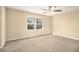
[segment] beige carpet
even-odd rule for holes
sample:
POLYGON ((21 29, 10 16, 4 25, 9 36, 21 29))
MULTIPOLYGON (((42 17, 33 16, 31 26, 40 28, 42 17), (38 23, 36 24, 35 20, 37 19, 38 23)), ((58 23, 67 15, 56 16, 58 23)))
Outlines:
POLYGON ((46 35, 47 36, 42 36, 28 39, 24 39, 13 41, 7 42, 5 46, 3 47, 5 48, 0 49, 1 52, 75 52, 79 51, 79 41, 77 40, 75 40, 63 37, 58 36, 46 35))

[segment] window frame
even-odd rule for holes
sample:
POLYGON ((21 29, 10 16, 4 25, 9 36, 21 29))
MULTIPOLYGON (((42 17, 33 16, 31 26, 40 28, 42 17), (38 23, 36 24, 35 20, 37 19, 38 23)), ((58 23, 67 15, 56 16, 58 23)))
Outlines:
POLYGON ((39 29, 37 29, 37 26, 36 29, 37 30, 40 30, 41 28, 41 31, 43 27, 42 23, 42 18, 37 17, 39 18, 37 19, 36 17, 36 26, 38 25, 42 25, 42 27, 39 29), (41 24, 38 23, 37 25, 37 21, 37 20, 41 20, 41 24))
POLYGON ((26 19, 26 27, 27 31, 31 31, 38 30, 43 30, 43 19, 42 17, 38 17, 31 16, 27 16, 26 19), (36 21, 37 18, 40 19, 41 19, 41 24, 38 24, 38 25, 42 25, 42 27, 39 29, 36 28, 37 24, 37 22, 36 23, 37 19, 36 21), (34 18, 34 22, 32 23, 28 23, 28 19, 29 17, 34 18), (34 29, 28 29, 28 25, 30 24, 33 24, 34 25, 34 29))

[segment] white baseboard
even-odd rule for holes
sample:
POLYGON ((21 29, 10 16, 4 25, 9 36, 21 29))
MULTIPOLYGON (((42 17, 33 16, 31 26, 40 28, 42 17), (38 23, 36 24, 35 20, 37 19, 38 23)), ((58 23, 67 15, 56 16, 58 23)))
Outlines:
POLYGON ((4 47, 0 47, 0 49, 2 48, 4 47))
POLYGON ((3 48, 6 43, 6 42, 3 44, 2 45, 0 48, 3 48))
POLYGON ((11 39, 6 40, 8 41, 11 41, 20 39, 22 38, 15 38, 11 39))
POLYGON ((3 45, 2 43, 2 49, 6 43, 6 41, 3 45))
POLYGON ((61 35, 56 34, 58 35, 54 34, 52 34, 57 36, 69 38, 75 40, 79 40, 79 39, 73 37, 61 35))
POLYGON ((4 46, 3 44, 0 48, 3 48, 4 46))
POLYGON ((47 35, 53 35, 49 33, 49 34, 38 35, 38 36, 26 37, 17 38, 9 39, 6 41, 11 41, 15 40, 26 39, 36 37, 47 35))
POLYGON ((6 42, 0 47, 1 48, 3 48, 6 43, 6 42))

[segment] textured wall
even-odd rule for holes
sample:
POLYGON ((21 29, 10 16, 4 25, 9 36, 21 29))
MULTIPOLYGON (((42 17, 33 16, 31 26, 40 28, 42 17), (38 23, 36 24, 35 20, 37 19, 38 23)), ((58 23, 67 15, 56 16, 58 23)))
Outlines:
POLYGON ((58 35, 68 37, 75 39, 78 39, 79 41, 79 11, 75 11, 73 12, 66 13, 58 15, 57 15, 53 17, 53 33, 54 35, 58 35))
POLYGON ((41 15, 28 12, 25 12, 11 9, 7 9, 7 40, 12 40, 20 38, 25 38, 35 36, 46 34, 51 34, 52 33, 51 26, 51 20, 52 22, 51 17, 47 16, 45 16, 41 15), (27 31, 26 26, 26 17, 29 16, 39 17, 43 18, 43 30, 29 31, 27 31))
POLYGON ((0 48, 1 46, 1 6, 0 8, 0 48))

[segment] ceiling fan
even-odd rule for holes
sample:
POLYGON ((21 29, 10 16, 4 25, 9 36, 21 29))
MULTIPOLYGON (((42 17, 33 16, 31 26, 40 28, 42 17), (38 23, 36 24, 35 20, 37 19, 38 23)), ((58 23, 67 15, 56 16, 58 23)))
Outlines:
POLYGON ((47 13, 56 12, 61 12, 62 10, 61 9, 57 9, 57 6, 51 7, 53 6, 48 6, 48 9, 40 9, 46 11, 43 13, 47 13), (52 9, 53 9, 53 10, 52 11, 52 9))

